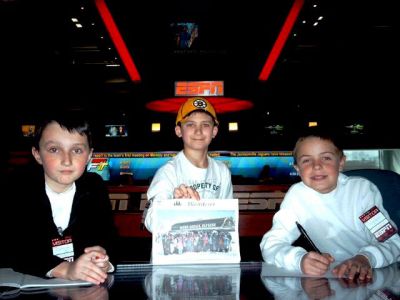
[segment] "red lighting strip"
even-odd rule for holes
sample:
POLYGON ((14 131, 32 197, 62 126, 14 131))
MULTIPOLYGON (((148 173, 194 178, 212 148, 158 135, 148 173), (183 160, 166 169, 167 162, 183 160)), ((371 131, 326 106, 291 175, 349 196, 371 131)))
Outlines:
MULTIPOLYGON (((251 101, 228 97, 206 97, 213 105, 215 109, 218 114, 223 113, 233 112, 245 110, 253 108, 254 105, 251 101)), ((155 100, 150 102, 146 104, 146 108, 154 111, 172 113, 177 113, 182 103, 188 99, 184 97, 174 97, 160 100, 155 100)))
POLYGON ((109 10, 104 0, 95 0, 95 3, 101 17, 119 54, 128 73, 130 78, 133 82, 140 82, 141 78, 132 58, 130 55, 125 43, 119 31, 109 10))
POLYGON ((300 11, 304 3, 304 0, 295 0, 291 8, 283 26, 266 61, 260 74, 258 79, 261 81, 266 81, 271 73, 278 58, 296 21, 298 17, 300 11))

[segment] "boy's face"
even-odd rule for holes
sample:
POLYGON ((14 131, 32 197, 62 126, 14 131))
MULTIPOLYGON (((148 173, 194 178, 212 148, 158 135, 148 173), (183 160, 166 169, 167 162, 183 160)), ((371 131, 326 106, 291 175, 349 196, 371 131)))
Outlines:
POLYGON ((76 180, 82 175, 90 158, 93 150, 89 148, 87 137, 81 135, 77 132, 70 133, 69 131, 60 127, 58 123, 52 122, 44 129, 39 145, 41 149, 32 148, 32 153, 38 163, 44 166, 45 177, 45 181, 53 191, 58 192, 65 191, 76 180))
POLYGON ((303 182, 309 187, 321 193, 328 193, 336 188, 339 173, 343 168, 345 161, 345 156, 341 156, 337 148, 333 144, 332 142, 315 137, 308 137, 299 144, 298 149, 296 170, 298 171, 303 182))
POLYGON ((176 134, 178 137, 182 137, 185 149, 189 148, 193 150, 207 150, 209 145, 214 137, 216 136, 218 131, 218 127, 214 125, 213 118, 208 114, 204 112, 194 112, 187 117, 181 122, 181 126, 176 126, 175 129, 176 134))

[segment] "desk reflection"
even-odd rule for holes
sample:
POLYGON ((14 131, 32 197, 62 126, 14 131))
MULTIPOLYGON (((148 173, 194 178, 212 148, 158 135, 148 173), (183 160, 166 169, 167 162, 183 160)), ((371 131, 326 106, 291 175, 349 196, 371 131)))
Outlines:
POLYGON ((107 286, 92 286, 88 287, 66 288, 51 289, 49 294, 57 298, 55 299, 62 300, 109 300, 109 295, 107 286))
POLYGON ((301 277, 260 276, 266 288, 274 295, 274 299, 295 299, 299 300, 304 299, 354 299, 358 300, 375 299, 400 299, 400 264, 394 264, 387 267, 373 270, 373 279, 369 282, 360 282, 356 280, 341 279, 328 276, 331 278, 301 277))
POLYGON ((147 275, 145 279, 145 285, 146 293, 150 299, 197 299, 201 298, 208 299, 239 299, 240 289, 240 283, 241 269, 239 264, 234 265, 198 265, 184 266, 180 265, 170 266, 153 266, 152 272, 147 275))
POLYGON ((109 290, 112 286, 114 282, 114 274, 109 274, 106 282, 100 285, 95 285, 87 287, 78 287, 58 288, 50 289, 48 294, 52 297, 56 297, 57 300, 109 300, 109 290))
POLYGON ((400 262, 385 268, 373 270, 373 280, 368 283, 361 283, 334 278, 334 275, 327 274, 327 278, 307 277, 280 269, 261 262, 243 262, 239 264, 185 265, 154 266, 150 264, 135 263, 118 265, 113 276, 109 276, 108 284, 97 286, 42 290, 37 293, 33 291, 22 291, 6 298, 30 299, 85 300, 128 299, 211 299, 282 299, 286 300, 319 299, 345 299, 356 300, 400 299, 400 262))
POLYGON ((100 285, 81 286, 77 286, 42 288, 34 288, 20 289, 14 288, 4 291, 0 291, 0 299, 28 299, 32 300, 36 299, 45 300, 43 299, 70 300, 109 300, 109 290, 112 286, 114 282, 114 274, 109 274, 106 282, 100 285))

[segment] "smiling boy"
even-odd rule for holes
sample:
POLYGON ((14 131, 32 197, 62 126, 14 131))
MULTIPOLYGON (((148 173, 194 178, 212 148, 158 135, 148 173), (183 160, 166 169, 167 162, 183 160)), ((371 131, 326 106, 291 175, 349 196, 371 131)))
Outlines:
POLYGON ((203 199, 233 199, 233 189, 231 179, 231 174, 228 168, 224 163, 211 158, 208 154, 208 148, 213 138, 215 138, 218 132, 218 122, 215 110, 211 103, 206 98, 194 97, 186 100, 179 109, 176 120, 175 133, 183 142, 183 150, 178 153, 174 158, 169 161, 157 171, 148 190, 147 195, 149 207, 145 219, 145 226, 151 233, 152 229, 152 209, 151 202, 156 199, 162 199, 160 200, 179 198, 194 199, 198 200, 203 199))

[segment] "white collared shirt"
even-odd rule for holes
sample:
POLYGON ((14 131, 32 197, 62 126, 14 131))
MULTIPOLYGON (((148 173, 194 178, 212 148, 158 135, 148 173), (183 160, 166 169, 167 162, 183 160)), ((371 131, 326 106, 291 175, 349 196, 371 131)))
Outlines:
POLYGON ((73 200, 76 190, 76 186, 74 182, 67 190, 60 193, 54 192, 46 183, 45 187, 46 193, 49 198, 51 206, 53 218, 54 222, 57 227, 63 231, 67 228, 69 223, 73 200))

